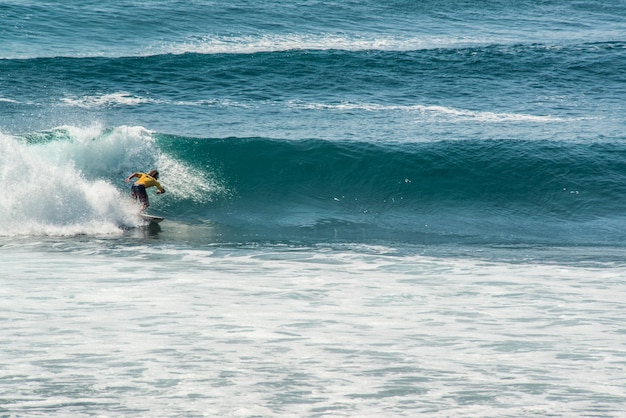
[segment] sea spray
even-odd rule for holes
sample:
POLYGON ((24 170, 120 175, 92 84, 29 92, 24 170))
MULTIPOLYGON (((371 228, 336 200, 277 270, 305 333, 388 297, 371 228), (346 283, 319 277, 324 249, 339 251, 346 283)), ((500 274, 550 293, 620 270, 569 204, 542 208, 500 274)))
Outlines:
POLYGON ((0 235, 42 235, 117 234, 124 228, 139 226, 142 222, 137 215, 138 208, 129 198, 129 185, 123 181, 132 172, 156 169, 161 171, 161 181, 168 193, 151 200, 152 210, 185 212, 185 205, 204 205, 223 193, 223 189, 210 170, 195 167, 191 161, 182 161, 172 155, 162 151, 152 132, 140 127, 122 126, 106 129, 98 125, 86 127, 63 126, 49 130, 16 136, 0 135, 0 187, 6 192, 0 203, 0 235))
POLYGON ((63 152, 64 142, 54 142, 30 144, 22 138, 4 135, 0 137, 0 187, 4 192, 0 204, 0 212, 2 216, 0 223, 0 235, 62 235, 120 233, 119 225, 133 226, 138 224, 138 220, 133 218, 134 208, 111 183, 101 179, 89 179, 75 163, 70 154, 63 152))

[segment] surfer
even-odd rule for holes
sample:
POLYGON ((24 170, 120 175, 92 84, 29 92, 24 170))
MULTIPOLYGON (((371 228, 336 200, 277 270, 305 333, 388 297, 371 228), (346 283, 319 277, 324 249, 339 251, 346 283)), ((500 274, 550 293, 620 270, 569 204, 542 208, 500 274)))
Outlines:
POLYGON ((154 186, 158 188, 157 194, 161 194, 165 192, 165 190, 158 181, 159 174, 157 170, 152 170, 147 174, 140 172, 136 172, 131 175, 125 180, 128 184, 132 178, 137 178, 131 189, 131 197, 136 200, 139 200, 142 204, 141 212, 145 211, 149 205, 149 201, 146 189, 154 186))

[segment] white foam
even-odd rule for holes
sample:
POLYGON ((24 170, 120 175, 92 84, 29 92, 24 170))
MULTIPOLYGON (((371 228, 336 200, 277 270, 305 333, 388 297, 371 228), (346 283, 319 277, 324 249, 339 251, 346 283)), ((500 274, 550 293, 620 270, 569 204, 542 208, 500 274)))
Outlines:
POLYGON ((515 416, 538 415, 578 416, 619 414, 623 401, 624 333, 623 329, 624 267, 592 268, 425 257, 387 255, 385 248, 367 248, 365 252, 327 248, 212 248, 208 251, 165 245, 108 246, 105 252, 61 251, 17 247, 3 252, 3 265, 9 273, 0 290, 5 325, 0 331, 0 340, 7 343, 2 359, 4 407, 18 414, 40 408, 59 416, 81 413, 162 416, 186 415, 341 416, 515 416))
MULTIPOLYGON (((389 105, 361 102, 321 103, 307 103, 296 101, 289 101, 288 106, 294 109, 381 112, 402 112, 418 114, 423 117, 463 122, 470 121, 498 123, 520 122, 541 123, 567 122, 577 120, 588 120, 592 118, 566 118, 549 115, 536 115, 525 113, 478 111, 444 106, 428 105, 389 105)), ((95 108, 113 106, 136 106, 144 104, 162 104, 178 106, 203 106, 233 108, 252 108, 252 104, 226 100, 171 101, 164 99, 150 99, 132 95, 122 92, 97 96, 86 96, 79 98, 62 98, 63 103, 68 106, 86 108, 95 108)))
POLYGON ((127 57, 145 57, 169 54, 197 53, 202 54, 249 54, 263 52, 276 52, 296 50, 393 51, 413 51, 440 48, 457 48, 489 45, 501 43, 514 44, 521 40, 502 37, 466 35, 452 36, 435 36, 428 34, 412 35, 339 31, 341 32, 301 33, 256 33, 233 35, 199 34, 177 39, 148 41, 140 46, 134 45, 117 45, 109 47, 76 50, 60 48, 56 49, 29 49, 25 51, 5 53, 1 58, 8 59, 27 59, 47 57, 106 57, 110 58, 127 57))
POLYGON ((4 98, 0 97, 0 102, 8 103, 12 103, 16 104, 20 102, 17 101, 12 99, 6 98, 4 98))
POLYGON ((3 191, 3 198, 0 202, 0 235, 72 235, 86 233, 108 233, 119 232, 118 224, 132 222, 132 208, 124 204, 120 192, 111 184, 99 179, 91 180, 80 170, 64 142, 54 142, 34 144, 9 136, 0 135, 0 187, 3 191))
POLYGON ((444 106, 426 105, 387 105, 371 103, 361 103, 345 102, 333 104, 325 103, 303 103, 292 101, 289 106, 296 108, 315 110, 359 111, 376 112, 401 112, 414 113, 435 118, 439 118, 454 119, 462 121, 466 121, 471 120, 483 122, 535 122, 539 123, 552 122, 563 122, 571 119, 546 115, 536 115, 521 113, 475 111, 444 106))
POLYGON ((212 54, 248 54, 264 52, 277 52, 295 50, 327 50, 362 51, 374 50, 383 51, 410 51, 439 48, 464 47, 491 44, 489 40, 485 38, 429 36, 362 35, 347 33, 294 33, 290 34, 272 34, 229 36, 205 35, 162 47, 168 53, 178 54, 189 53, 212 54))
POLYGON ((67 97, 62 99, 62 102, 69 106, 75 107, 79 107, 88 109, 102 107, 129 106, 135 106, 143 104, 158 103, 161 101, 155 99, 147 98, 135 95, 125 92, 115 92, 115 93, 96 95, 88 95, 80 97, 67 97))

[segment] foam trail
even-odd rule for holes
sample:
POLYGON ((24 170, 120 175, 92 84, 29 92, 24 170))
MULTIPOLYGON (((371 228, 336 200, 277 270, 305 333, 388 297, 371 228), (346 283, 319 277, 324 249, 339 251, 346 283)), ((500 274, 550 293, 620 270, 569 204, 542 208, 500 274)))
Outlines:
POLYGON ((183 41, 164 46, 162 53, 182 54, 187 53, 210 54, 251 54, 265 52, 276 52, 298 50, 338 50, 358 52, 375 50, 380 51, 413 51, 437 48, 453 48, 483 45, 494 43, 488 38, 464 37, 412 36, 361 36, 357 34, 336 34, 332 33, 314 34, 306 34, 295 33, 291 34, 267 34, 259 35, 223 36, 209 35, 196 37, 183 41))
POLYGON ((314 103, 302 103, 295 101, 291 101, 289 105, 296 109, 315 110, 356 111, 379 112, 403 112, 414 113, 423 116, 450 121, 464 122, 468 121, 491 122, 533 122, 537 123, 560 122, 571 121, 571 118, 565 118, 546 115, 536 115, 520 113, 496 112, 476 111, 442 106, 428 105, 385 105, 373 103, 359 103, 345 102, 336 104, 314 103))

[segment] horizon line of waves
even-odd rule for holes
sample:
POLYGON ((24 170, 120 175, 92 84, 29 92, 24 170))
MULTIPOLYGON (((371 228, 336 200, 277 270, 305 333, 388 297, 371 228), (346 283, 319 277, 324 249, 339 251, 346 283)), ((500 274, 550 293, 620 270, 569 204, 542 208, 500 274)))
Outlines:
MULTIPOLYGON (((293 100, 287 102, 289 108, 305 110, 323 110, 381 112, 399 112, 414 113, 437 118, 457 119, 461 121, 473 120, 483 122, 534 122, 538 123, 555 122, 566 122, 595 119, 593 117, 564 117, 549 115, 535 115, 523 113, 485 111, 479 111, 434 105, 392 105, 372 103, 347 102, 335 103, 306 103, 293 100)), ((173 101, 165 99, 148 98, 124 92, 118 92, 100 95, 89 95, 78 98, 62 98, 63 105, 88 109, 104 107, 131 106, 139 106, 145 104, 156 104, 180 106, 201 106, 227 108, 253 109, 257 107, 250 103, 221 99, 212 99, 173 101)), ((260 104, 275 104, 280 102, 265 101, 260 104)))
POLYGON ((205 99, 193 101, 193 100, 173 100, 145 97, 123 91, 118 92, 95 95, 86 95, 79 97, 65 97, 60 99, 64 106, 87 109, 128 106, 138 106, 146 104, 184 106, 201 106, 227 108, 252 108, 253 106, 249 104, 226 99, 205 99))
POLYGON ((61 102, 66 105, 72 107, 78 107, 88 109, 103 107, 130 106, 133 106, 145 104, 161 104, 167 102, 160 99, 147 98, 122 91, 120 92, 110 93, 98 95, 85 95, 81 97, 67 97, 61 98, 61 102))
POLYGON ((473 120, 483 122, 535 122, 539 123, 552 122, 568 122, 578 120, 594 119, 591 117, 578 117, 572 118, 547 115, 536 115, 521 113, 503 112, 483 111, 479 111, 434 105, 389 105, 373 103, 344 102, 340 103, 300 103, 296 101, 289 101, 290 105, 295 108, 307 110, 326 110, 349 111, 384 112, 397 112, 418 113, 426 116, 447 118, 454 119, 461 121, 473 120))
POLYGON ((263 35, 221 36, 208 35, 195 37, 183 42, 173 43, 169 46, 164 48, 170 54, 185 54, 189 53, 206 54, 251 54, 267 52, 304 51, 320 51, 333 50, 354 52, 369 51, 405 52, 435 49, 467 47, 486 45, 493 43, 486 38, 461 37, 405 36, 394 36, 390 35, 376 36, 368 36, 345 34, 288 34, 274 35, 267 34, 263 35))
POLYGON ((524 46, 535 49, 558 50, 569 47, 597 50, 598 46, 604 44, 612 48, 625 45, 623 40, 603 37, 582 39, 575 37, 529 39, 515 36, 496 36, 487 34, 483 36, 467 35, 445 36, 421 35, 412 35, 364 34, 343 32, 341 33, 298 33, 276 34, 226 35, 194 35, 182 40, 160 41, 134 49, 103 50, 89 53, 77 52, 6 56, 0 56, 4 60, 22 60, 48 58, 144 58, 165 55, 199 54, 203 55, 224 54, 250 54, 295 51, 326 51, 331 50, 351 52, 377 51, 386 52, 410 52, 434 50, 502 47, 506 48, 524 46))
POLYGON ((336 50, 356 52, 363 51, 389 51, 404 52, 434 49, 482 46, 498 43, 495 39, 460 36, 401 36, 372 34, 372 36, 347 33, 338 33, 307 34, 291 33, 289 34, 219 35, 195 35, 182 40, 165 41, 148 45, 143 48, 113 51, 85 52, 41 54, 34 55, 0 56, 0 59, 15 59, 19 60, 45 58, 104 58, 149 57, 162 55, 203 54, 252 54, 266 52, 300 51, 307 50, 315 51, 336 50))
POLYGON ((327 51, 332 50, 350 52, 378 51, 383 52, 409 52, 452 49, 497 48, 526 47, 532 49, 559 50, 572 47, 597 51, 599 44, 612 48, 625 43, 620 39, 562 38, 550 39, 551 43, 543 38, 532 39, 515 37, 473 36, 460 35, 454 36, 435 36, 431 35, 415 36, 390 35, 370 36, 349 33, 299 34, 276 34, 227 36, 208 35, 192 37, 188 40, 175 42, 163 47, 163 53, 176 55, 189 54, 250 54, 295 51, 327 51))

